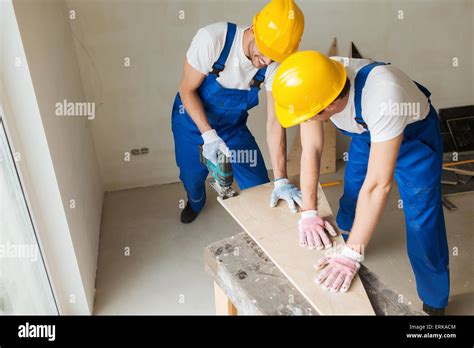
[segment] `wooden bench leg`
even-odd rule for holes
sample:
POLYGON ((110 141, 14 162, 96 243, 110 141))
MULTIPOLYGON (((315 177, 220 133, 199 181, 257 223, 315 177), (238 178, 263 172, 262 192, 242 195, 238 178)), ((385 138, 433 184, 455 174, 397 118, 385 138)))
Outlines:
POLYGON ((220 287, 215 281, 214 283, 215 303, 216 315, 237 315, 237 309, 232 303, 220 287))

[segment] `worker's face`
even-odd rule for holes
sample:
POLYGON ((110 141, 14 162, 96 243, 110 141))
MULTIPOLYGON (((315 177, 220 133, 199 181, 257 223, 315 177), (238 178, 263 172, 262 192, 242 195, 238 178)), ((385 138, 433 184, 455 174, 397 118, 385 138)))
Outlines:
POLYGON ((314 117, 314 119, 325 121, 329 119, 334 113, 330 110, 327 108, 325 108, 325 109, 314 117))
POLYGON ((259 51, 256 44, 255 40, 253 40, 250 44, 250 48, 249 53, 250 51, 250 56, 253 66, 258 69, 261 69, 267 66, 272 63, 272 60, 261 53, 259 51))
POLYGON ((349 96, 349 92, 341 99, 337 99, 322 111, 314 117, 313 118, 313 119, 318 120, 323 120, 323 121, 327 120, 335 114, 336 114, 342 111, 347 105, 349 96))
MULTIPOLYGON (((272 60, 264 55, 258 50, 254 35, 253 36, 252 34, 252 38, 249 43, 249 57, 254 67, 258 69, 261 69, 269 65, 273 62, 272 60)), ((252 33, 253 34, 253 28, 251 28, 252 33)))

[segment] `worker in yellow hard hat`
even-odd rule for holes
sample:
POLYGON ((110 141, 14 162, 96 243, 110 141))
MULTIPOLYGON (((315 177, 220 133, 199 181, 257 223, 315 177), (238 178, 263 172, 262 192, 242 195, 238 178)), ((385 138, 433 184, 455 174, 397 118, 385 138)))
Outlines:
POLYGON ((443 314, 449 295, 448 249, 441 197, 441 178, 443 149, 437 114, 429 99, 430 93, 425 87, 414 81, 399 69, 389 64, 369 60, 338 57, 329 58, 317 51, 302 51, 294 54, 285 60, 278 69, 274 79, 273 90, 276 114, 283 127, 289 127, 300 124, 302 138, 301 183, 303 203, 303 210, 299 225, 302 244, 322 248, 331 246, 324 234, 320 233, 327 226, 317 213, 317 187, 323 143, 323 121, 330 119, 337 128, 352 138, 345 171, 344 190, 336 220, 347 245, 341 250, 321 259, 317 265, 323 269, 316 280, 332 291, 347 291, 363 257, 363 252, 372 235, 385 207, 395 177, 403 204, 407 233, 407 243, 408 253, 416 279, 418 293, 423 303, 423 309, 429 314, 443 314))
POLYGON ((231 158, 233 174, 241 190, 270 181, 265 164, 259 148, 246 124, 249 110, 258 104, 258 94, 261 86, 265 86, 268 101, 267 108, 268 120, 267 124, 268 144, 275 177, 275 188, 270 202, 274 206, 279 199, 286 199, 292 210, 296 212, 295 203, 301 203, 301 192, 286 179, 286 141, 285 132, 276 118, 273 107, 272 86, 274 75, 279 64, 298 49, 304 28, 304 15, 293 0, 272 0, 255 17, 251 26, 240 26, 224 22, 212 24, 200 29, 194 37, 186 54, 183 76, 174 102, 172 114, 172 127, 175 144, 176 161, 180 171, 180 177, 187 193, 188 202, 181 215, 181 222, 190 223, 195 219, 204 205, 206 197, 204 182, 208 174, 207 168, 200 163, 200 145, 202 145, 203 156, 213 163, 217 162, 218 154, 222 153, 231 158))

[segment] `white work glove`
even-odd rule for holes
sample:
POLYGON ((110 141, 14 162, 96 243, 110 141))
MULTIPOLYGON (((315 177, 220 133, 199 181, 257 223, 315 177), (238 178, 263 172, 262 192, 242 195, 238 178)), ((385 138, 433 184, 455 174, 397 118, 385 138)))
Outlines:
POLYGON ((203 148, 203 156, 210 161, 216 165, 218 164, 218 151, 222 152, 226 157, 231 157, 231 153, 229 149, 221 138, 217 134, 216 130, 212 129, 205 132, 201 135, 204 141, 203 148))
POLYGON ((323 244, 325 248, 330 248, 333 244, 327 235, 326 231, 332 236, 336 236, 337 233, 331 224, 327 221, 318 216, 317 210, 308 210, 301 213, 301 218, 299 221, 300 243, 301 246, 307 246, 311 249, 315 248, 319 250, 323 249, 323 244))
POLYGON ((315 281, 320 284, 326 289, 336 292, 340 291, 345 293, 349 288, 360 267, 360 262, 364 259, 362 255, 345 245, 342 251, 322 258, 318 260, 315 266, 318 269, 323 269, 319 273, 315 281))
POLYGON ((274 181, 274 189, 271 196, 271 201, 270 206, 275 207, 280 199, 284 199, 287 202, 292 213, 296 213, 297 209, 295 203, 296 202, 301 208, 302 204, 301 191, 294 185, 289 183, 288 179, 282 178, 283 179, 278 179, 274 181))

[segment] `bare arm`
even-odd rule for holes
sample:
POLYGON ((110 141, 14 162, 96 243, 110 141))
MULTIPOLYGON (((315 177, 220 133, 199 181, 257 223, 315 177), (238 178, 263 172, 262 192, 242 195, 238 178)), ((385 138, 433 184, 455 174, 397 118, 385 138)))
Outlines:
POLYGON ((353 249, 361 253, 363 252, 363 247, 367 245, 373 234, 385 207, 392 187, 392 183, 397 159, 403 136, 403 134, 393 139, 384 142, 376 143, 372 143, 369 157, 368 170, 367 175, 360 191, 357 203, 355 219, 351 232, 346 244, 353 249))
POLYGON ((267 143, 269 151, 273 169, 274 178, 287 178, 286 163, 286 130, 281 126, 276 117, 274 107, 274 100, 271 92, 267 90, 267 143))
POLYGON ((183 71, 183 76, 179 88, 179 92, 181 100, 186 110, 199 129, 201 133, 205 132, 212 129, 208 122, 204 109, 202 101, 198 93, 198 89, 202 83, 206 76, 196 70, 188 63, 187 59, 185 59, 183 71))
POLYGON ((317 210, 317 189, 319 180, 320 164, 324 141, 323 122, 318 120, 310 120, 305 122, 301 123, 301 134, 302 152, 301 159, 300 182, 303 200, 303 210, 317 210))

